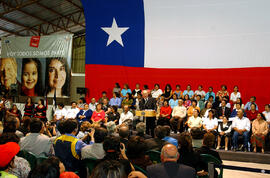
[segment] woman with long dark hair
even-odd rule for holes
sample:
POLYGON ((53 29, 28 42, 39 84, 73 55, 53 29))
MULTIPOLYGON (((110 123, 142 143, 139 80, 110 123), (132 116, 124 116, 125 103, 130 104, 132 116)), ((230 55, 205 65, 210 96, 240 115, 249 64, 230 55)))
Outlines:
POLYGON ((30 97, 28 97, 25 104, 24 111, 24 118, 26 116, 31 118, 33 115, 34 110, 35 106, 33 102, 32 103, 32 98, 30 97))
POLYGON ((47 122, 46 113, 47 108, 46 107, 44 104, 44 100, 42 99, 41 98, 38 102, 38 104, 35 109, 34 112, 34 117, 37 118, 38 118, 45 123, 47 122))
POLYGON ((49 58, 47 59, 46 74, 46 84, 48 84, 46 91, 48 97, 53 97, 54 95, 54 93, 56 93, 56 97, 61 97, 70 95, 69 94, 69 74, 70 74, 66 59, 64 58, 49 58))

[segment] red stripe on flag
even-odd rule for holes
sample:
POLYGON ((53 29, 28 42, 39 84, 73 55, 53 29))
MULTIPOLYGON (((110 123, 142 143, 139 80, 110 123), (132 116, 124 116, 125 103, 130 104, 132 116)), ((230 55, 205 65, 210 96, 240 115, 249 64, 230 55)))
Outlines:
POLYGON ((260 111, 264 111, 264 104, 270 103, 270 83, 269 81, 270 67, 250 68, 241 68, 219 69, 165 69, 149 68, 127 67, 120 66, 98 65, 86 64, 86 70, 85 85, 89 92, 89 94, 86 99, 88 103, 93 96, 97 99, 101 96, 101 91, 107 91, 109 98, 112 96, 112 90, 116 82, 120 83, 122 88, 124 83, 128 83, 131 89, 134 89, 136 82, 140 84, 142 89, 144 84, 147 84, 151 90, 155 83, 159 83, 163 91, 165 86, 168 82, 174 90, 176 84, 180 84, 182 92, 189 83, 192 87, 192 90, 196 91, 199 84, 203 85, 205 91, 207 92, 209 86, 213 86, 215 94, 219 90, 221 85, 223 84, 227 85, 229 93, 231 93, 234 85, 238 85, 241 93, 244 104, 248 101, 250 96, 256 96, 260 111))

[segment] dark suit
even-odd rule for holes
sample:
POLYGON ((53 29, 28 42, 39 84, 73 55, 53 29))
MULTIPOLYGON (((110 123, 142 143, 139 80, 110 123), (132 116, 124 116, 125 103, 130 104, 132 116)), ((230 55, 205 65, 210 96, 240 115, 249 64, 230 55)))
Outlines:
POLYGON ((168 142, 163 140, 161 140, 158 138, 153 138, 145 140, 145 142, 147 146, 147 150, 152 150, 161 151, 162 147, 167 144, 168 144, 168 142))
POLYGON ((91 122, 92 112, 92 110, 90 109, 86 110, 88 111, 82 110, 80 110, 76 117, 76 118, 78 121, 80 123, 84 121, 88 121, 91 122), (82 115, 87 116, 85 118, 81 119, 78 117, 82 115))
POLYGON ((226 107, 225 108, 223 113, 223 108, 222 107, 218 107, 217 110, 217 116, 219 117, 224 115, 225 116, 227 117, 225 118, 229 118, 231 113, 230 108, 226 107))
POLYGON ((196 176, 196 174, 195 169, 192 168, 188 166, 182 164, 178 164, 175 162, 164 162, 166 163, 155 164, 147 167, 148 177, 151 178, 195 178, 196 176))
MULTIPOLYGON (((140 110, 145 110, 147 109, 156 110, 157 106, 156 103, 156 99, 151 97, 146 98, 148 99, 144 98, 140 101, 139 106, 140 110)), ((150 129, 151 131, 151 136, 154 137, 155 122, 156 118, 157 117, 147 117, 146 120, 146 133, 149 134, 150 129)))

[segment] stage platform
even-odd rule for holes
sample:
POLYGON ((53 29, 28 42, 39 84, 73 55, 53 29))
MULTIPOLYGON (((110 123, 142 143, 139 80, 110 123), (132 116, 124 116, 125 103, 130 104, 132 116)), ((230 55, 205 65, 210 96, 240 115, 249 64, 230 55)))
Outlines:
POLYGON ((243 162, 249 162, 265 164, 270 164, 270 156, 269 152, 264 153, 266 154, 259 153, 247 152, 235 151, 237 152, 232 151, 216 150, 218 151, 220 156, 222 160, 234 161, 243 162))

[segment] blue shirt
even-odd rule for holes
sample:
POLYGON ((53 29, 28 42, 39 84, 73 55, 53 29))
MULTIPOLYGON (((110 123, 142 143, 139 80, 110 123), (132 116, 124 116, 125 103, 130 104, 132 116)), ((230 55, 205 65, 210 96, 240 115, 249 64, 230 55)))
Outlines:
MULTIPOLYGON (((251 110, 251 105, 252 103, 250 102, 249 102, 244 106, 244 110, 251 110)), ((252 104, 255 104, 256 106, 256 110, 258 110, 258 108, 257 104, 255 103, 252 104)))
POLYGON ((178 143, 177 139, 176 139, 172 137, 167 136, 163 138, 163 140, 168 142, 174 145, 178 148, 178 143))
MULTIPOLYGON (((75 146, 76 153, 79 155, 81 155, 81 149, 86 146, 87 146, 87 144, 80 140, 78 140, 75 146)), ((64 135, 75 137, 73 138, 78 138, 72 134, 67 134, 67 133, 64 135)), ((95 142, 90 141, 89 145, 91 145, 95 142)))
POLYGON ((184 95, 188 94, 190 99, 193 97, 194 93, 191 89, 189 92, 186 90, 183 92, 183 96, 186 96, 184 95))
POLYGON ((169 102, 169 104, 172 109, 176 106, 178 105, 178 99, 176 100, 170 99, 169 102))
POLYGON ((132 93, 130 89, 123 89, 122 88, 121 93, 123 96, 124 98, 128 92, 129 93, 131 94, 132 93))
POLYGON ((120 107, 121 105, 121 99, 117 97, 115 98, 111 98, 109 102, 109 105, 112 106, 116 106, 120 107))
POLYGON ((213 92, 209 93, 211 92, 207 92, 205 96, 205 100, 209 100, 209 97, 212 96, 213 96, 213 101, 215 101, 215 93, 213 92))

